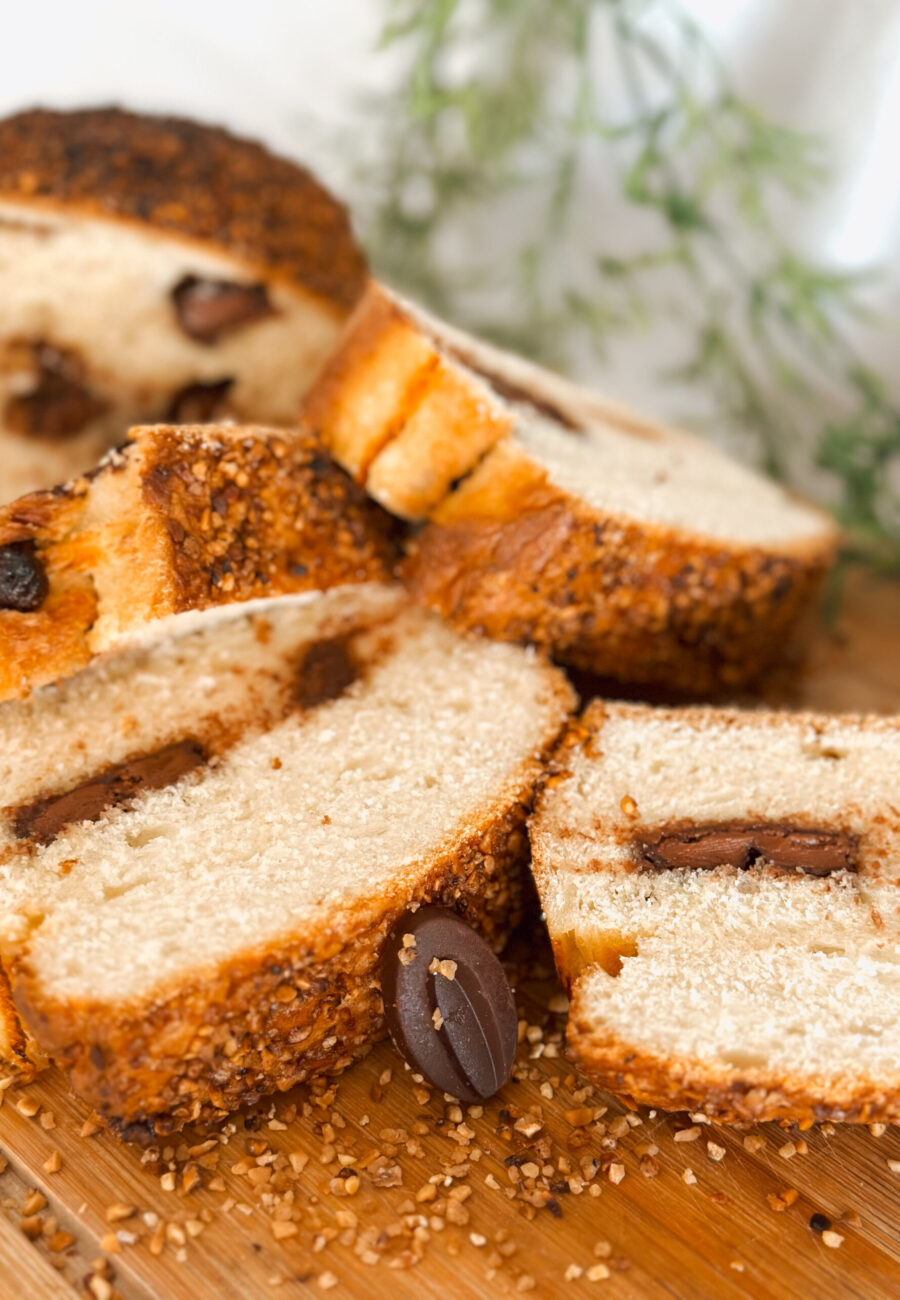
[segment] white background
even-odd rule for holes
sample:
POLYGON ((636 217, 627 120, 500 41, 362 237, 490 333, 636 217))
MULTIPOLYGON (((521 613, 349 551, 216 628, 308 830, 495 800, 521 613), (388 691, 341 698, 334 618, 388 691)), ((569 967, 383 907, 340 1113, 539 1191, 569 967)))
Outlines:
MULTIPOLYGON (((346 161, 332 147, 334 127, 352 119, 363 92, 387 83, 389 60, 373 52, 383 6, 372 0, 71 0, 0 0, 0 113, 40 103, 57 106, 118 102, 138 108, 183 112, 229 125, 310 162, 339 191, 347 187, 346 161)), ((895 321, 900 319, 900 0, 689 0, 687 6, 709 30, 741 90, 781 120, 828 135, 834 164, 832 183, 814 208, 803 215, 795 233, 805 250, 839 267, 879 267, 875 305, 895 321)), ((900 370, 900 330, 893 323, 868 346, 884 369, 900 370)), ((636 361, 646 380, 654 369, 651 356, 636 361)))

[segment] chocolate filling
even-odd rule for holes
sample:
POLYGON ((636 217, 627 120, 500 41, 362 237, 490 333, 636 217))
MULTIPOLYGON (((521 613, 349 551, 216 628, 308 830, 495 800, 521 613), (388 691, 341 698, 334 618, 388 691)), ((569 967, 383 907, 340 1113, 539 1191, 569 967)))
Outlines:
POLYGON ((31 437, 60 438, 75 435, 106 411, 106 404, 93 395, 85 385, 83 365, 73 352, 57 348, 40 340, 27 345, 30 366, 35 376, 35 384, 29 392, 10 396, 4 410, 4 421, 14 432, 31 437))
POLYGON ((528 406, 540 414, 558 423, 573 432, 584 433, 583 425, 576 421, 565 409, 546 399, 536 397, 533 392, 503 377, 481 364, 472 356, 460 349, 450 347, 442 340, 439 344, 442 351, 451 358, 459 362, 488 383, 497 395, 511 402, 528 406))
POLYGON ((178 424, 206 423, 221 417, 227 410, 227 397, 234 381, 230 377, 219 381, 186 385, 174 395, 166 413, 166 421, 178 424))
POLYGON ((49 844, 68 825, 97 820, 110 808, 127 806, 143 791, 163 788, 173 784, 207 761, 207 755, 203 747, 193 740, 185 740, 165 747, 151 754, 140 756, 111 767, 104 772, 61 794, 47 796, 12 811, 12 826, 17 837, 41 844, 49 844))
POLYGON ((190 337, 199 342, 214 343, 220 335, 274 314, 264 285, 212 280, 190 275, 183 278, 171 292, 180 328, 190 337))
POLYGON ((347 638, 335 638, 316 643, 306 648, 298 670, 297 698, 302 708, 310 709, 340 697, 359 676, 359 668, 351 653, 347 638))
POLYGON ((645 866, 654 869, 710 869, 723 865, 745 870, 760 861, 781 870, 823 876, 842 870, 856 871, 858 840, 850 833, 772 824, 749 825, 736 822, 693 827, 678 831, 661 832, 656 837, 643 839, 636 844, 645 866))

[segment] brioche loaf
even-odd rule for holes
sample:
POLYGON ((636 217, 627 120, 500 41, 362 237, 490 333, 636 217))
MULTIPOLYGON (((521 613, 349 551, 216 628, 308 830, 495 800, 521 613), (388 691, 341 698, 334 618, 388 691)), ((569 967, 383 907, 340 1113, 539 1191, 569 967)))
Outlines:
POLYGON ((270 423, 293 423, 302 394, 334 343, 339 327, 364 286, 365 269, 344 211, 304 168, 218 129, 186 121, 104 109, 70 112, 29 111, 0 123, 0 502, 57 483, 89 468, 131 423, 166 419, 181 423, 224 417, 270 423))
POLYGON ((657 1107, 696 1110, 723 1120, 900 1120, 900 825, 895 776, 900 755, 900 723, 895 719, 698 709, 666 710, 595 703, 567 737, 531 828, 535 873, 561 976, 571 987, 569 1046, 581 1069, 602 1085, 657 1107))
POLYGON ((378 969, 382 943, 404 910, 426 900, 453 907, 497 945, 516 921, 527 848, 525 817, 543 760, 573 702, 563 676, 529 650, 463 638, 389 588, 366 584, 195 616, 194 629, 103 660, 54 689, 2 705, 0 723, 3 816, 0 831, 0 949, 22 1020, 39 1048, 68 1070, 74 1087, 127 1138, 139 1139, 207 1119, 321 1071, 342 1069, 383 1031, 378 969))
POLYGON ((834 556, 836 529, 821 513, 687 434, 664 428, 521 360, 453 330, 373 284, 360 302, 335 353, 307 398, 305 414, 339 460, 388 511, 425 524, 412 545, 405 572, 412 594, 462 627, 481 631, 494 638, 538 643, 563 662, 597 673, 697 694, 740 688, 760 675, 778 654, 834 556))
POLYGON ((124 447, 108 454, 98 470, 56 490, 29 495, 0 510, 0 698, 25 695, 31 689, 71 673, 162 617, 260 597, 389 577, 393 560, 392 523, 309 436, 261 428, 230 426, 138 427, 124 447))

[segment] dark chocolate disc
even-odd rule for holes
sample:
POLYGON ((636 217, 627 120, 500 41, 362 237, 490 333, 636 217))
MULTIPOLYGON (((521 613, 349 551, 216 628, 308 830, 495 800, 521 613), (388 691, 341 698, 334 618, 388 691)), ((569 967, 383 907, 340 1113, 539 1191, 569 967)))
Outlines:
POLYGON ((386 1023, 394 1044, 410 1065, 433 1085, 465 1102, 475 1102, 491 1096, 508 1080, 515 1056, 517 1037, 517 1014, 513 996, 500 963, 486 943, 468 924, 450 910, 429 906, 405 914, 388 938, 382 961, 382 986, 386 1023))

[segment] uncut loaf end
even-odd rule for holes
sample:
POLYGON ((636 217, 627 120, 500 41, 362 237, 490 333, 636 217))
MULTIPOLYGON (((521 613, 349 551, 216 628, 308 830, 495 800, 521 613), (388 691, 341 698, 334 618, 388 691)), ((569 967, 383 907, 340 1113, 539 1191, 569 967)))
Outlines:
POLYGON ((343 207, 301 166, 214 126, 104 108, 70 111, 30 110, 0 121, 0 502, 64 481, 89 469, 131 424, 163 420, 180 423, 215 420, 293 424, 303 395, 328 354, 366 282, 366 268, 343 207))

